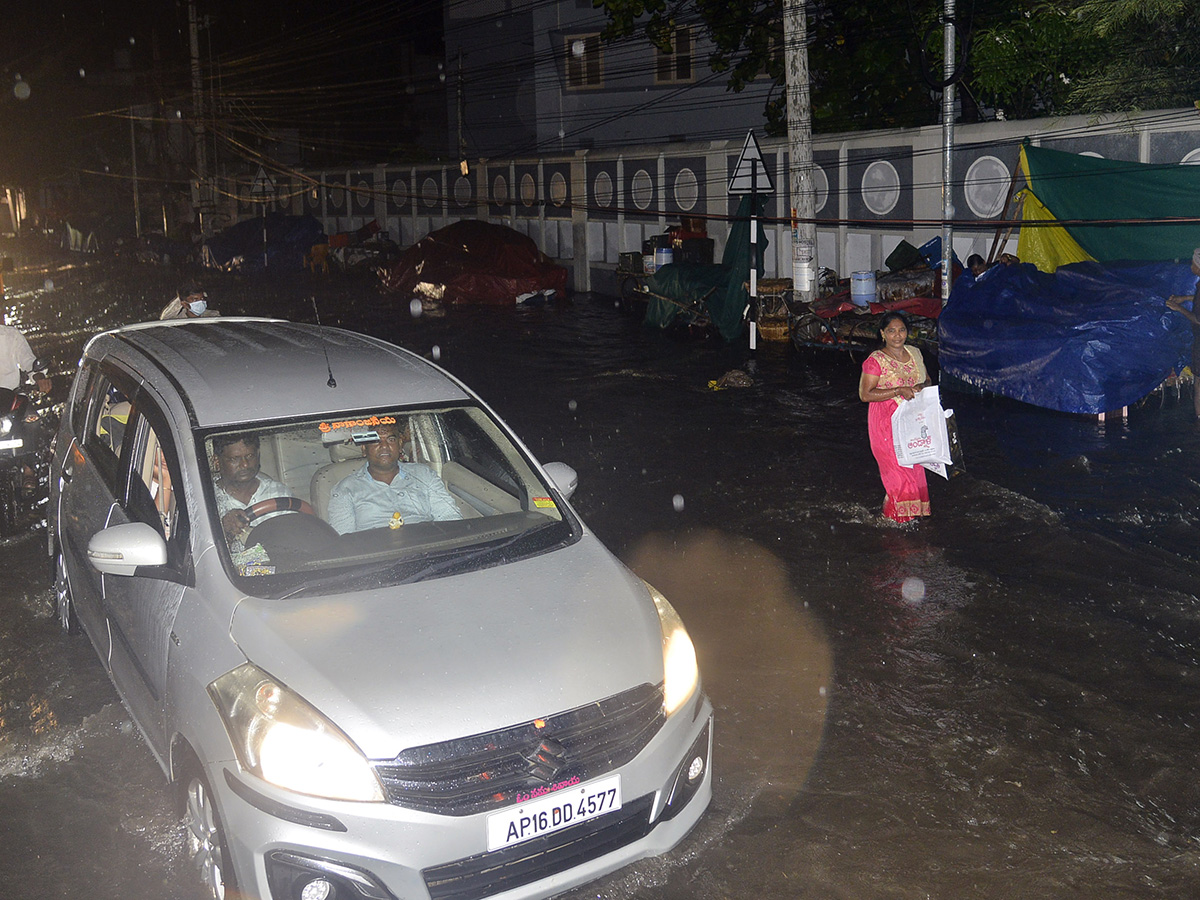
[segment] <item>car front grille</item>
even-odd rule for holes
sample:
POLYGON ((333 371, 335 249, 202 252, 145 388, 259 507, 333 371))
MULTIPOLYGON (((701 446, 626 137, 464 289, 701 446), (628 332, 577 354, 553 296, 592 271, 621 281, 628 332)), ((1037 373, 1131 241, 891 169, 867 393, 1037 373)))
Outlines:
POLYGON ((643 685, 577 709, 492 732, 409 749, 392 760, 374 764, 391 804, 444 815, 464 816, 492 810, 545 792, 573 779, 582 781, 615 769, 635 757, 663 725, 661 686, 643 685))
POLYGON ((431 900, 475 900, 509 890, 575 867, 640 839, 650 832, 649 812, 654 795, 645 795, 615 811, 584 823, 501 850, 426 869, 422 872, 431 900))

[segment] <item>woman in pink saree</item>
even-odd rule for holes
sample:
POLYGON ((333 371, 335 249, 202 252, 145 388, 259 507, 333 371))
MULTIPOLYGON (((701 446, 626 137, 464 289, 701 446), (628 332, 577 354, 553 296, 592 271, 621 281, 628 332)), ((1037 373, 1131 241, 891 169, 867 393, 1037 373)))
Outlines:
POLYGON ((897 462, 892 436, 891 417, 901 399, 911 400, 917 391, 931 384, 920 350, 906 345, 909 328, 905 316, 892 312, 885 315, 879 325, 884 346, 870 355, 863 363, 859 389, 859 399, 869 404, 868 429, 872 452, 877 461, 886 494, 882 512, 884 516, 899 522, 906 522, 931 513, 925 470, 919 465, 904 467, 897 462))

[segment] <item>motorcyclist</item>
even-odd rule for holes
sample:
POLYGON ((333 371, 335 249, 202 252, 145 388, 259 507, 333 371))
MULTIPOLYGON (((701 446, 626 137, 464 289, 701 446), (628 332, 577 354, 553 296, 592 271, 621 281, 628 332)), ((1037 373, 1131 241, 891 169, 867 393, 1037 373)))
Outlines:
POLYGON ((22 383, 22 372, 34 373, 34 380, 39 390, 48 394, 51 389, 51 382, 40 365, 27 340, 20 330, 5 323, 1 309, 0 312, 0 388, 17 391, 22 383))
MULTIPOLYGON (((26 338, 20 330, 4 322, 4 311, 0 308, 0 387, 15 392, 19 390, 22 384, 22 372, 32 373, 37 389, 48 395, 52 387, 52 383, 34 354, 26 338)), ((37 488, 36 474, 28 464, 22 464, 22 480, 27 490, 37 488)))

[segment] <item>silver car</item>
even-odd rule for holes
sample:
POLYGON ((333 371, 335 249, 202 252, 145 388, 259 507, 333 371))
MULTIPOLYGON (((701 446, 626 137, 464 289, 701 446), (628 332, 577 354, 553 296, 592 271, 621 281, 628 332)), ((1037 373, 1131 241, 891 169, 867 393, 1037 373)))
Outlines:
POLYGON ((364 335, 273 320, 209 318, 136 325, 99 335, 88 342, 55 443, 50 548, 57 567, 58 618, 67 631, 85 630, 162 770, 185 796, 188 849, 212 895, 299 900, 393 900, 545 897, 672 847, 696 824, 711 797, 712 706, 702 690, 692 641, 670 603, 613 557, 571 511, 575 472, 561 462, 542 466, 479 398, 451 375, 410 352, 364 335))

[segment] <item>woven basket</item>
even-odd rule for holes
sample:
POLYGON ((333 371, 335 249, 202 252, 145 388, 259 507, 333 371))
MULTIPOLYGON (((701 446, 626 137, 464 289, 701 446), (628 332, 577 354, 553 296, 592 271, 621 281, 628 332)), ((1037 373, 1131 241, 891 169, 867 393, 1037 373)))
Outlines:
POLYGON ((758 332, 764 341, 785 341, 789 340, 789 324, 786 318, 772 318, 768 319, 761 319, 758 323, 758 332))

